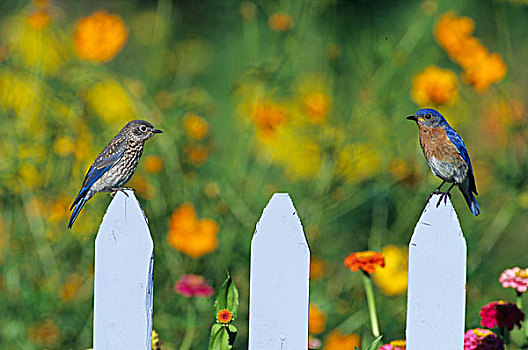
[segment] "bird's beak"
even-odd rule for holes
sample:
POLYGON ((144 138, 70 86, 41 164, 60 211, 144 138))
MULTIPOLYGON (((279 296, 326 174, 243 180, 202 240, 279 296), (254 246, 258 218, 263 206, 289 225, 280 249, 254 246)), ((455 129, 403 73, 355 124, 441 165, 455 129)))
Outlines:
POLYGON ((405 119, 416 121, 418 121, 418 118, 414 115, 410 116, 409 116, 405 119))
POLYGON ((159 133, 163 133, 161 130, 157 129, 155 129, 155 128, 151 130, 151 133, 155 134, 159 133))

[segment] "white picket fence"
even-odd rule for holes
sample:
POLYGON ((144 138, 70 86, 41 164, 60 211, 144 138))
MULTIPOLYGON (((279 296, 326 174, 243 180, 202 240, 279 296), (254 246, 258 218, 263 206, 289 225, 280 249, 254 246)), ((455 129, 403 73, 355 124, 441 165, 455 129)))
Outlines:
MULTIPOLYGON (((151 349, 153 277, 153 244, 148 227, 148 222, 131 190, 125 193, 119 192, 112 201, 105 215, 96 239, 94 322, 94 350, 137 350, 151 349)), ((249 317, 249 350, 307 350, 308 338, 309 276, 310 252, 298 214, 288 194, 280 193, 273 195, 256 227, 251 246, 250 296, 249 317)), ((438 195, 431 197, 414 231, 409 247, 409 277, 406 337, 408 350, 463 350, 466 268, 466 244, 455 212, 449 200, 437 208, 438 195)))

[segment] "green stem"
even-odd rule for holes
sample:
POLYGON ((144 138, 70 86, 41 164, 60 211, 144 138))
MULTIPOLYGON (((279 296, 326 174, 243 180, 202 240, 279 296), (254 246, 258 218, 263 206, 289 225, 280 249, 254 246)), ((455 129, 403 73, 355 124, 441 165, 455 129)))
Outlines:
POLYGON ((182 343, 180 347, 181 350, 189 350, 191 347, 193 341, 195 330, 195 312, 193 303, 187 303, 187 323, 185 332, 184 337, 182 343))
POLYGON ((380 335, 379 330, 375 301, 374 296, 373 285, 369 273, 364 273, 363 279, 369 312, 369 316, 371 323, 372 332, 373 336, 377 338, 380 335))

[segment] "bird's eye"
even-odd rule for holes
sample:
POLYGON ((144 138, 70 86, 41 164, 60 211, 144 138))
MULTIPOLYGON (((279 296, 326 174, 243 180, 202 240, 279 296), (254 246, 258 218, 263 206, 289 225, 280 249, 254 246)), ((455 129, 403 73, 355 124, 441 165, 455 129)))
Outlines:
POLYGON ((429 119, 433 116, 429 113, 428 113, 425 115, 425 119, 429 119))
POLYGON ((144 133, 147 132, 147 127, 145 125, 141 125, 139 128, 140 131, 144 133))

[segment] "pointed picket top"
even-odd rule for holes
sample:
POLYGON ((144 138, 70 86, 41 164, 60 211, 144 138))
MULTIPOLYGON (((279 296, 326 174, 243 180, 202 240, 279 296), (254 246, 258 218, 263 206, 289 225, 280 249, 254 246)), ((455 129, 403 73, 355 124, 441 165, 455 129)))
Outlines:
POLYGON ((289 350, 306 349, 308 344, 308 320, 310 252, 299 217, 291 199, 287 193, 276 193, 272 198, 264 210, 253 237, 251 247, 249 334, 249 349, 257 350, 276 349, 289 350))
POLYGON ((465 310, 466 260, 466 242, 455 211, 449 198, 436 206, 441 195, 434 195, 427 204, 414 231, 409 247, 409 271, 406 339, 408 350, 439 349, 463 349, 465 310))
POLYGON ((104 217, 95 241, 94 319, 94 349, 102 350, 119 349, 151 349, 152 319, 153 267, 153 243, 146 218, 133 192, 128 190, 124 193, 119 190, 111 202, 104 217))

